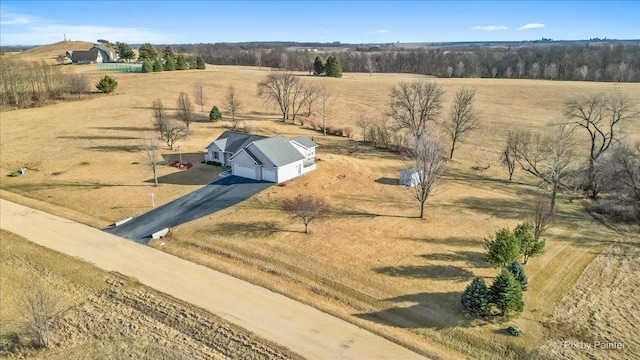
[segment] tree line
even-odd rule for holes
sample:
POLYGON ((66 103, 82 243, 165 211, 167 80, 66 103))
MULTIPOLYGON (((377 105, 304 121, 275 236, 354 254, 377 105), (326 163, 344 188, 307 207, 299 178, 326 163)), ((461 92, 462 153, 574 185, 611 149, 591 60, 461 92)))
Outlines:
MULTIPOLYGON (((482 47, 442 49, 401 49, 370 51, 361 51, 354 49, 342 49, 322 53, 325 57, 332 56, 340 59, 343 71, 348 72, 415 73, 443 77, 535 79, 625 82, 640 82, 640 46, 633 44, 607 44, 563 45, 542 43, 517 47, 482 47)), ((290 51, 284 48, 274 48, 266 49, 230 44, 197 44, 177 46, 182 51, 198 54, 208 63, 219 65, 233 65, 262 66, 292 70, 314 72, 314 60, 318 53, 306 51, 290 51)))

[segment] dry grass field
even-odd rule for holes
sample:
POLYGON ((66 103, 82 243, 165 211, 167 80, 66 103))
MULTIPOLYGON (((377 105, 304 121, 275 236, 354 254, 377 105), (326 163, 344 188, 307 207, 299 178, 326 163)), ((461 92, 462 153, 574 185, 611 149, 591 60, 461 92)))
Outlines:
MULTIPOLYGON (((640 87, 634 84, 483 79, 433 79, 447 91, 445 109, 456 90, 464 86, 478 90, 476 103, 484 125, 461 145, 448 166, 442 185, 427 203, 427 220, 418 220, 419 208, 406 189, 396 185, 399 171, 407 165, 402 156, 360 144, 357 129, 354 138, 324 137, 309 128, 277 122, 279 115, 256 95, 256 83, 268 75, 268 69, 210 66, 206 70, 144 74, 110 74, 120 82, 115 94, 39 108, 1 112, 0 131, 1 196, 100 227, 123 218, 138 215, 150 209, 149 193, 153 192, 158 206, 215 180, 219 168, 202 164, 203 148, 223 131, 227 123, 208 123, 208 111, 214 104, 220 107, 227 88, 233 84, 244 105, 241 114, 248 130, 262 134, 309 135, 319 144, 317 171, 268 190, 234 207, 173 229, 163 250, 243 278, 313 305, 436 358, 458 358, 463 355, 480 358, 523 358, 548 353, 548 342, 576 338, 572 328, 553 325, 582 321, 587 314, 561 309, 578 309, 585 303, 601 305, 614 314, 621 305, 638 312, 638 293, 622 291, 612 298, 605 291, 584 293, 583 270, 595 272, 594 258, 616 274, 615 256, 598 255, 604 250, 629 239, 598 223, 584 211, 582 200, 561 195, 555 225, 548 233, 546 252, 525 265, 531 282, 525 296, 525 313, 514 322, 526 332, 524 338, 509 337, 504 330, 507 324, 472 321, 461 315, 460 294, 475 275, 491 280, 498 272, 483 261, 483 238, 503 226, 514 226, 525 218, 531 200, 542 192, 535 180, 517 172, 512 183, 498 159, 504 136, 509 129, 527 128, 540 131, 562 117, 562 101, 576 95, 615 90, 640 100, 640 87), (167 166, 160 168, 160 187, 153 187, 151 171, 143 167, 139 147, 145 138, 152 135, 150 102, 157 98, 174 108, 180 90, 189 92, 198 80, 205 84, 209 100, 182 145, 183 157, 196 165, 185 172, 167 166), (302 234, 302 224, 290 220, 279 208, 282 199, 301 193, 321 194, 331 206, 331 216, 310 224, 310 235, 302 234), (29 163, 35 169, 12 179, 5 174, 29 163), (488 169, 480 171, 471 168, 489 165, 488 169)), ((361 114, 377 118, 384 112, 390 88, 398 82, 427 78, 410 74, 346 74, 340 79, 304 77, 307 82, 326 85, 337 99, 331 113, 331 125, 354 127, 361 114)), ((633 317, 618 317, 608 323, 617 339, 631 345, 617 353, 621 359, 638 351, 629 322, 633 317)), ((64 71, 83 71, 96 80, 103 75, 92 65, 66 66, 64 71)), ((596 341, 603 328, 590 326, 580 333, 582 341, 596 341)), ((637 284, 637 271, 619 271, 626 284, 637 284)), ((628 125, 626 137, 640 140, 640 125, 628 125)), ((163 149, 164 158, 176 161, 179 153, 163 149)))
POLYGON ((0 269, 1 299, 0 318, 0 356, 10 358, 57 359, 204 359, 253 358, 258 359, 300 359, 297 355, 266 341, 215 316, 145 287, 130 279, 117 274, 107 273, 81 261, 34 244, 14 234, 2 230, 0 241, 1 255, 0 269), (52 328, 49 349, 40 349, 31 345, 30 340, 22 331, 24 320, 24 307, 21 299, 35 288, 44 288, 58 303, 57 309, 61 310, 59 319, 52 328))

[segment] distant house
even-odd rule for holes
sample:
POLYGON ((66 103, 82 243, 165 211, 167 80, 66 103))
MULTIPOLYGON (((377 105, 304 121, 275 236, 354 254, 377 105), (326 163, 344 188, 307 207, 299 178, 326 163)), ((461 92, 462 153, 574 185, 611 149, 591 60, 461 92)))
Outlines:
POLYGON ((117 61, 117 54, 115 49, 100 45, 94 45, 94 47, 86 51, 82 50, 75 50, 66 53, 71 56, 70 57, 73 64, 82 64, 105 63, 111 63, 117 61))
POLYGON ((315 149, 318 145, 306 137, 300 136, 290 140, 281 136, 267 137, 230 131, 226 131, 208 145, 205 160, 219 163, 224 166, 229 166, 233 175, 253 179, 281 183, 316 169, 315 158, 315 149))
POLYGON ((418 168, 413 167, 411 168, 405 169, 401 171, 400 172, 400 179, 399 181, 400 185, 412 187, 417 185, 420 181, 420 174, 417 169, 418 168))

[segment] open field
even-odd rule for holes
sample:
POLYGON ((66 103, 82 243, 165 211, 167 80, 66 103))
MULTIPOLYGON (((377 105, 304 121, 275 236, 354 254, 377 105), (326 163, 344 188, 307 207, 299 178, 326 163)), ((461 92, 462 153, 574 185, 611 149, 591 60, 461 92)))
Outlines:
POLYGON ((140 359, 225 359, 229 358, 298 359, 297 355, 259 338, 240 328, 206 312, 140 285, 136 281, 114 273, 107 273, 81 261, 34 244, 14 234, 2 230, 0 240, 1 255, 0 280, 2 287, 0 298, 3 305, 0 310, 0 356, 11 358, 58 359, 86 359, 90 358, 111 359, 133 358, 140 359), (21 332, 24 309, 21 305, 21 296, 38 287, 46 289, 58 302, 62 310, 60 320, 55 323, 51 333, 51 346, 47 349, 37 349, 29 344, 29 338, 21 332))
MULTIPOLYGON (((260 194, 232 208, 173 229, 164 250, 248 280, 337 315, 436 358, 457 358, 461 352, 473 357, 493 358, 500 356, 526 359, 547 341, 574 337, 568 328, 549 325, 557 321, 557 306, 575 306, 582 301, 595 304, 608 298, 602 292, 575 298, 571 289, 601 251, 624 237, 601 225, 585 212, 580 199, 561 197, 555 226, 549 231, 546 252, 525 265, 530 281, 524 315, 515 321, 525 332, 525 338, 507 337, 503 325, 472 321, 461 315, 460 294, 475 275, 490 279, 498 273, 482 260, 483 237, 503 226, 513 227, 524 218, 531 200, 542 191, 535 181, 516 171, 513 183, 498 162, 504 134, 510 129, 525 128, 540 130, 562 116, 562 101, 571 96, 616 89, 634 99, 640 99, 640 89, 636 84, 480 79, 433 79, 447 90, 445 108, 456 90, 464 86, 477 89, 477 104, 484 125, 456 150, 455 159, 448 164, 444 184, 427 204, 427 221, 418 220, 419 208, 406 189, 394 185, 405 162, 399 155, 361 145, 355 123, 361 114, 377 117, 384 112, 390 88, 399 81, 421 79, 425 76, 406 74, 347 74, 341 79, 305 78, 306 82, 325 83, 337 99, 331 115, 331 126, 353 126, 356 138, 321 137, 319 133, 303 127, 277 122, 279 115, 255 95, 257 82, 269 73, 267 69, 209 66, 207 70, 145 74, 111 74, 120 82, 116 93, 79 102, 56 104, 48 107, 3 112, 0 127, 1 196, 101 227, 125 217, 138 215, 150 209, 149 193, 155 192, 156 206, 172 200, 216 179, 217 167, 200 164, 205 146, 222 132, 226 124, 206 122, 211 105, 220 105, 228 86, 233 84, 244 103, 241 113, 249 130, 264 134, 311 135, 318 144, 318 170, 260 194), (139 148, 144 138, 151 135, 151 101, 157 97, 172 108, 181 90, 189 92, 196 81, 203 81, 210 97, 204 112, 198 111, 199 121, 192 124, 192 136, 182 144, 183 158, 195 164, 194 168, 181 172, 169 166, 160 168, 160 187, 152 187, 151 171, 141 164, 139 148), (279 209, 281 199, 301 193, 322 194, 333 209, 331 217, 310 224, 311 235, 301 234, 302 224, 290 221, 279 209), (15 179, 3 175, 29 163, 35 170, 15 179), (484 171, 471 170, 473 166, 492 166, 484 171)), ((638 304, 634 293, 620 292, 608 309, 615 311, 619 303, 638 304)), ((620 336, 631 336, 624 319, 610 323, 620 336)), ((96 79, 103 75, 90 65, 67 68, 85 72, 96 79)), ((626 128, 628 139, 640 139, 637 121, 626 128)), ((178 153, 163 149, 164 158, 177 161, 178 153)))

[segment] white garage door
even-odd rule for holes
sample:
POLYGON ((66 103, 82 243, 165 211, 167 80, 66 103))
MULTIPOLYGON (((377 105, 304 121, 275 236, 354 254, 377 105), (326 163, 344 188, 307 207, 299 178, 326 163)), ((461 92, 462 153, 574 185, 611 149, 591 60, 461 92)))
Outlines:
POLYGON ((256 172, 254 167, 252 166, 242 165, 238 164, 234 164, 232 170, 233 175, 252 179, 256 179, 256 172))
POLYGON ((262 171, 263 180, 273 182, 277 182, 276 177, 276 171, 275 169, 271 169, 263 168, 262 171))

